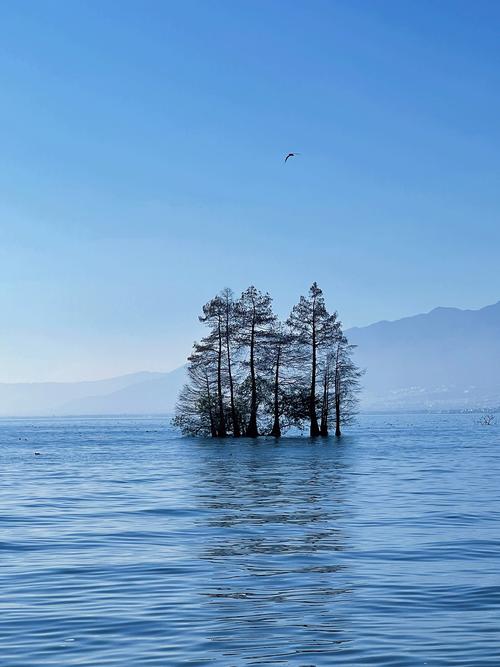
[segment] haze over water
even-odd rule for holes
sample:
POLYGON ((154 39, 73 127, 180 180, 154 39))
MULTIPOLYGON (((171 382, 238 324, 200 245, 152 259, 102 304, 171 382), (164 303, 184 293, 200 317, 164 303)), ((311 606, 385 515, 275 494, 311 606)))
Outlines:
POLYGON ((0 513, 0 660, 5 667, 189 665, 500 665, 500 599, 498 522, 500 515, 500 428, 480 426, 473 415, 363 416, 343 439, 312 442, 306 437, 241 442, 181 439, 160 418, 1 420, 0 425, 0 513))

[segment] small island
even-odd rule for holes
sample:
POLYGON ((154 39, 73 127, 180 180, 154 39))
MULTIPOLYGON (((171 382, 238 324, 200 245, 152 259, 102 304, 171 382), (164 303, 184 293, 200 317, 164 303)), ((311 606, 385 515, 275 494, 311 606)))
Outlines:
POLYGON ((311 437, 328 436, 333 429, 337 437, 341 436, 343 426, 355 416, 362 372, 352 359, 354 345, 349 344, 336 311, 329 312, 321 289, 314 281, 306 297, 302 295, 286 320, 281 322, 273 311, 272 297, 250 285, 238 299, 228 287, 204 305, 199 319, 207 328, 207 334, 195 343, 188 359, 188 381, 180 394, 173 423, 185 435, 217 438, 266 435, 278 438, 291 428, 303 430, 307 428, 311 437))

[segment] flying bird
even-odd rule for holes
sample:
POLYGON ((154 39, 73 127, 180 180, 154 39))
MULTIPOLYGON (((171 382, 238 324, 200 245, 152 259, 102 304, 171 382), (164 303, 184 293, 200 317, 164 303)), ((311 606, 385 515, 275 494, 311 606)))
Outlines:
POLYGON ((300 155, 300 153, 291 152, 287 154, 284 160, 285 164, 290 157, 294 157, 298 155, 300 155))

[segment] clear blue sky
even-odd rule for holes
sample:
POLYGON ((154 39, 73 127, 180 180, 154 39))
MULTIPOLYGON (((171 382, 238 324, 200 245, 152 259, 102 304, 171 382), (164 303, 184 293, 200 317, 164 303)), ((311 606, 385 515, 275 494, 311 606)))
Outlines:
POLYGON ((278 311, 284 314, 315 279, 347 325, 363 325, 379 319, 393 319, 441 305, 476 307, 500 300, 500 76, 500 3, 416 0, 186 1, 21 1, 0 3, 2 58, 0 64, 0 281, 0 381, 98 378, 136 370, 167 370, 182 363, 199 331, 196 318, 202 303, 227 284, 238 292, 251 283, 273 294, 278 311), (283 165, 283 154, 296 150, 303 154, 283 165))

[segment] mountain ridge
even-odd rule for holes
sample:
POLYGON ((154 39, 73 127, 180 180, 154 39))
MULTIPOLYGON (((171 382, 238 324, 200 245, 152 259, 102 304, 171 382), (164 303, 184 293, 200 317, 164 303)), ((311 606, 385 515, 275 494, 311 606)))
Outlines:
POLYGON ((500 406, 500 301, 476 310, 438 307, 429 312, 392 321, 381 321, 363 328, 352 328, 347 333, 351 342, 357 345, 355 356, 360 366, 369 368, 364 379, 363 407, 373 409, 472 409, 500 406))
POLYGON ((435 314, 450 313, 473 314, 483 312, 494 312, 498 309, 500 318, 500 301, 490 304, 477 309, 463 309, 456 307, 442 306, 438 306, 424 313, 418 313, 393 320, 380 320, 364 326, 354 326, 347 329, 345 333, 360 330, 364 330, 379 326, 379 325, 399 323, 422 318, 426 318, 435 314))

